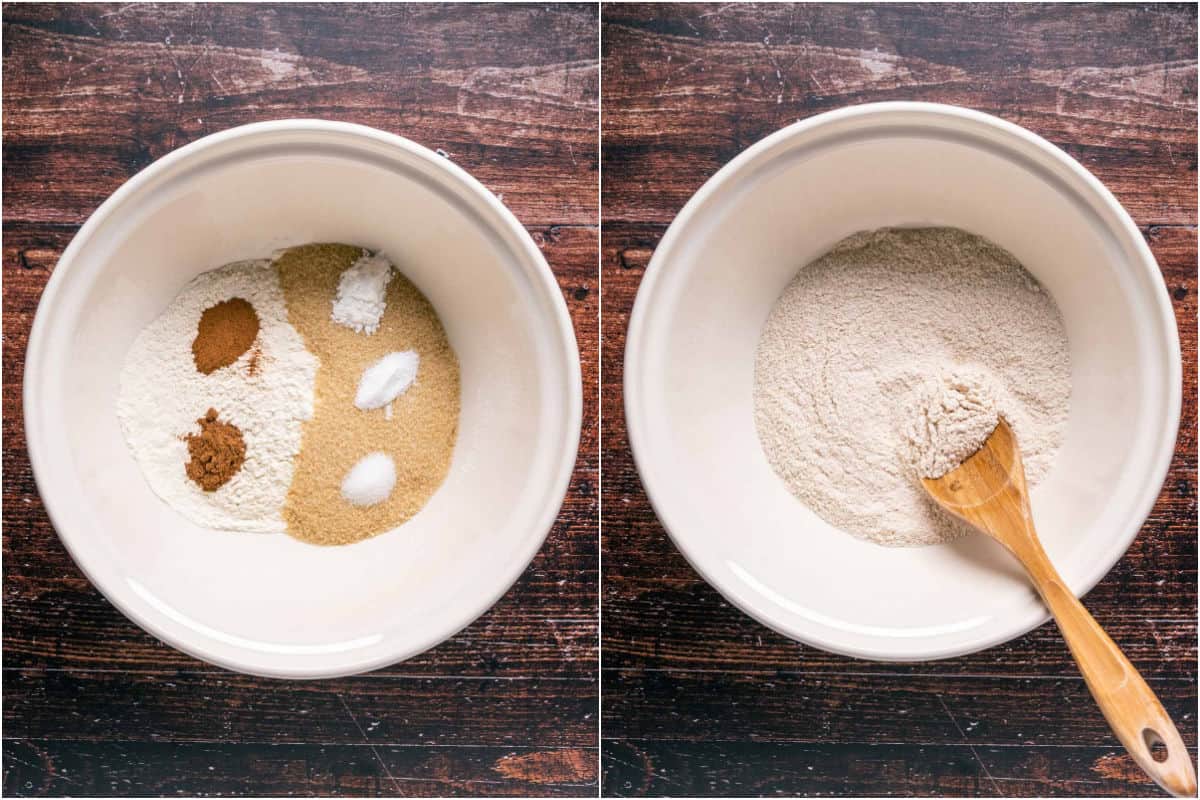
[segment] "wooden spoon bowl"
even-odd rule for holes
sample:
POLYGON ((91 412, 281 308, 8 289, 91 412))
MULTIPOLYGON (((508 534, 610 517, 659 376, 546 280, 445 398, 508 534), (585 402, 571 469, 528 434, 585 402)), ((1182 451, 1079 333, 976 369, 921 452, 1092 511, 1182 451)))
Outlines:
POLYGON ((1179 798, 1197 796, 1196 774, 1189 751, 1160 702, 1132 664, 1063 582, 1041 545, 1033 523, 1020 453, 1014 435, 1003 418, 979 451, 942 477, 921 481, 929 494, 944 508, 1005 546, 1021 563, 1055 619, 1088 686, 1115 734, 1141 768, 1162 788, 1179 798))

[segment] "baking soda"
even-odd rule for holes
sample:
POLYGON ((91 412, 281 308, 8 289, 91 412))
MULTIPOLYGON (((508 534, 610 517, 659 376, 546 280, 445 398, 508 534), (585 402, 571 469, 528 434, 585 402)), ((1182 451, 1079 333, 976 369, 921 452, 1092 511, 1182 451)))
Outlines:
POLYGON ((402 351, 389 353, 367 368, 360 379, 355 398, 355 406, 361 410, 371 410, 388 406, 411 386, 416 378, 419 365, 419 355, 412 351, 402 351))
POLYGON ((392 276, 392 264, 382 253, 374 254, 365 254, 341 274, 332 307, 331 316, 332 320, 359 333, 374 334, 378 328, 386 306, 386 290, 392 276))

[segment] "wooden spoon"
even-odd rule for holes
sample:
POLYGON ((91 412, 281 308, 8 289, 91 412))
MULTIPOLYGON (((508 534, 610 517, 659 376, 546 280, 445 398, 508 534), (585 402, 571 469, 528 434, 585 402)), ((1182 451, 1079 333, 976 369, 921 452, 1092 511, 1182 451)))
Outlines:
POLYGON ((1143 678, 1064 583, 1041 546, 1034 527, 1019 449, 1009 426, 1002 418, 981 449, 952 471, 937 479, 922 479, 926 490, 941 506, 1005 546, 1019 560, 1054 617, 1091 692, 1115 734, 1140 767, 1161 787, 1177 797, 1197 797, 1197 780, 1191 757, 1178 731, 1143 678))

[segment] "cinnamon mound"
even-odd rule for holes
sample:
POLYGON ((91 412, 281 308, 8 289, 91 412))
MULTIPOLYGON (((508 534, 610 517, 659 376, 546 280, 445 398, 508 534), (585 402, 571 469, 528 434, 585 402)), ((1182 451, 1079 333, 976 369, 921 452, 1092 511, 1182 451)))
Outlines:
POLYGON ((209 408, 205 417, 196 420, 202 430, 199 434, 188 434, 185 439, 190 458, 185 468, 189 478, 207 492, 215 491, 229 481, 241 468, 245 460, 246 448, 241 430, 233 424, 219 420, 216 410, 209 408))
POLYGON ((239 297, 235 297, 207 308, 200 317, 197 333, 192 345, 193 357, 197 370, 204 374, 209 374, 222 367, 231 365, 250 348, 258 334, 260 323, 256 312, 249 302, 239 297))

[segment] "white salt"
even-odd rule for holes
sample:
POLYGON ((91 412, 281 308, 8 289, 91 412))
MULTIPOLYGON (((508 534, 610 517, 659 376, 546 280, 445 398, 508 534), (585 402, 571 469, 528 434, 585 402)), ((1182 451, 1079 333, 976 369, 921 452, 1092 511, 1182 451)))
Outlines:
POLYGON ((419 355, 413 351, 399 351, 387 354, 366 369, 361 376, 355 399, 355 406, 362 410, 377 409, 388 405, 407 390, 415 381, 419 364, 419 355))
POLYGON ((361 333, 372 334, 377 330, 386 306, 386 290, 392 276, 392 264, 383 253, 364 255, 341 274, 330 318, 337 323, 361 333))
POLYGON ((365 456, 356 463, 344 478, 341 487, 342 497, 350 503, 357 506, 369 506, 377 504, 387 499, 395 485, 396 477, 395 465, 391 457, 381 452, 374 452, 365 456))

